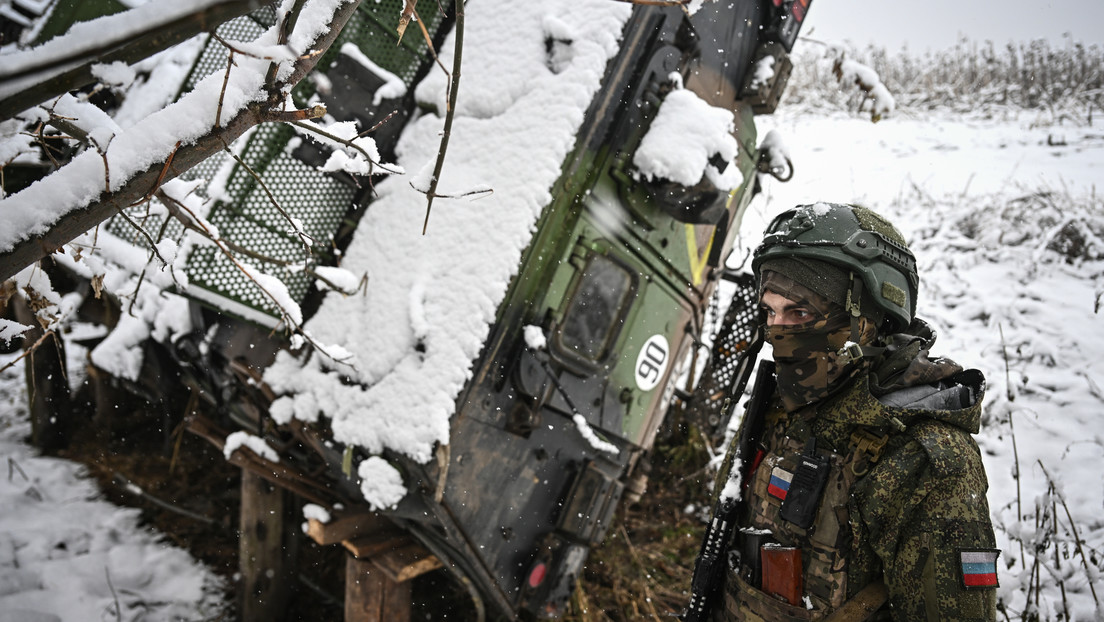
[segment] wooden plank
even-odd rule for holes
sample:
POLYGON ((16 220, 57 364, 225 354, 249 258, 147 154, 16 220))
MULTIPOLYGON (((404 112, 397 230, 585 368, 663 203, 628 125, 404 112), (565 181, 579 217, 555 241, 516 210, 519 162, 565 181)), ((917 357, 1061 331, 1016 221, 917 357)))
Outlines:
POLYGON ((408 545, 413 542, 408 534, 397 529, 392 528, 371 533, 365 536, 349 540, 343 540, 342 543, 349 552, 359 559, 366 560, 408 545))
MULTIPOLYGON (((282 464, 269 461, 261 457, 245 446, 241 446, 227 459, 230 463, 264 478, 275 485, 283 488, 306 500, 324 507, 332 507, 334 502, 326 484, 295 471, 282 464)), ((188 418, 187 430, 205 439, 221 451, 229 432, 221 428, 200 414, 194 414, 188 418)))
POLYGON ((374 563, 368 560, 358 560, 350 554, 347 558, 346 579, 345 622, 409 622, 411 618, 411 584, 394 582, 378 569, 374 563))
POLYGON ((391 579, 401 584, 425 573, 442 567, 443 565, 439 559, 419 544, 413 543, 373 557, 375 564, 391 579))
POLYGON ((366 536, 374 532, 384 529, 392 528, 392 523, 378 514, 370 512, 361 512, 337 516, 325 524, 315 519, 309 519, 307 534, 319 545, 337 544, 345 540, 351 540, 366 536))
POLYGON ((347 555, 345 585, 346 585, 344 622, 380 622, 383 597, 383 590, 382 573, 375 571, 372 563, 367 560, 361 560, 351 554, 347 555))
POLYGON ((388 530, 353 540, 348 540, 341 542, 353 556, 361 560, 372 560, 392 581, 405 582, 425 573, 443 567, 441 561, 407 534, 398 530, 388 530))

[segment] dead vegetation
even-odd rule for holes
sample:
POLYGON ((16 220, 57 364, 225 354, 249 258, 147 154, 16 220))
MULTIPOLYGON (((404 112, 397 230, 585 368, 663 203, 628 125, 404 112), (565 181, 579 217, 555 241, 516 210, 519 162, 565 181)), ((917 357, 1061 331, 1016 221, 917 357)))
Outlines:
POLYGON ((567 613, 562 619, 569 622, 613 622, 647 620, 668 620, 682 611, 687 604, 694 562, 704 531, 701 502, 711 497, 712 470, 707 468, 710 456, 702 437, 696 430, 678 425, 674 433, 659 441, 654 449, 648 490, 638 503, 623 504, 617 514, 604 543, 589 556, 586 568, 567 613))
MULTIPOLYGON (((1057 44, 1044 40, 998 45, 991 41, 979 42, 963 38, 953 48, 920 54, 906 49, 891 52, 882 47, 846 50, 846 56, 872 68, 895 98, 898 109, 926 110, 944 108, 963 112, 982 113, 1001 107, 1047 111, 1076 123, 1092 124, 1094 113, 1099 114, 1104 104, 1104 48, 1096 44, 1088 45, 1070 40, 1057 44)), ((864 105, 865 94, 840 86, 830 73, 833 69, 831 58, 838 57, 838 49, 826 56, 824 47, 807 45, 799 52, 782 106, 819 105, 857 109, 864 105)))

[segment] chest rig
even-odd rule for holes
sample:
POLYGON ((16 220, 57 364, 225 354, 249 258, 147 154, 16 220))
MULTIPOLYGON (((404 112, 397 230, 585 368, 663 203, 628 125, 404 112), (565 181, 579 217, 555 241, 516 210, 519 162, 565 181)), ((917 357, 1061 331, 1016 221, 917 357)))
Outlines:
POLYGON ((727 620, 750 620, 758 622, 785 622, 795 620, 817 620, 846 602, 849 594, 848 563, 856 544, 851 530, 849 498, 852 486, 863 477, 884 453, 889 437, 861 427, 828 430, 826 435, 817 435, 799 413, 790 416, 777 407, 767 416, 768 424, 760 446, 761 458, 751 475, 744 497, 746 501, 734 547, 739 551, 739 563, 730 564, 724 597, 727 620), (763 546, 799 549, 802 602, 795 606, 761 589, 764 583, 760 554, 763 546), (827 436, 829 442, 817 442, 818 436, 827 436))

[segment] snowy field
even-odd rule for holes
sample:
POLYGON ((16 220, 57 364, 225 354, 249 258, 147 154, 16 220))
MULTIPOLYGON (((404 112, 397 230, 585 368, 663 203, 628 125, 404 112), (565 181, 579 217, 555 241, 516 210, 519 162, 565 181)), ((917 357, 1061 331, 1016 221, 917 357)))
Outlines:
MULTIPOLYGON (((1001 549, 1000 593, 1015 620, 1027 606, 1038 606, 1041 618, 1054 620, 1066 609, 1077 620, 1101 619, 1096 602, 1104 547, 1104 481, 1098 472, 1104 458, 1104 425, 1098 418, 1104 404, 1104 318, 1097 312, 1104 283, 1104 209, 1094 187, 1104 165, 1104 131, 1070 118, 1058 126, 1040 113, 1004 111, 986 115, 898 113, 876 125, 861 114, 787 109, 760 121, 760 137, 773 128, 782 134, 797 171, 788 185, 768 180, 745 220, 739 256, 753 248, 766 221, 784 208, 819 200, 862 203, 889 216, 906 235, 918 257, 922 279, 918 314, 932 322, 941 336, 934 352, 985 372, 989 382, 981 444, 990 480, 989 499, 1001 549)), ((138 525, 137 511, 110 506, 76 465, 36 456, 23 440, 29 434, 20 366, 0 374, 0 456, 8 470, 0 485, 0 619, 49 621, 209 619, 219 600, 211 573, 138 525)))

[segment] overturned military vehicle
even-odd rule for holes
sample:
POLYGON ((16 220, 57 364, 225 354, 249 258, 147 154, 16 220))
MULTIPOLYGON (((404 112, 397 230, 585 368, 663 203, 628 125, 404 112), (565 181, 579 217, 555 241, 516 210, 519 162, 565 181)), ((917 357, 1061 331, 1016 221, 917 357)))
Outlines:
MULTIPOLYGON (((288 125, 263 126, 190 173, 222 238, 250 251, 247 271, 213 245, 189 244, 176 223, 147 227, 189 249, 183 277, 167 287, 190 308, 188 328, 161 342, 147 342, 141 371, 110 369, 109 356, 91 355, 138 392, 169 395, 165 379, 179 373, 198 404, 187 411, 191 428, 226 450, 236 464, 292 492, 309 508, 310 535, 322 543, 343 542, 351 552, 346 598, 355 599, 356 573, 378 568, 396 586, 418 573, 444 566, 486 610, 508 617, 554 617, 564 608, 591 548, 602 541, 619 501, 644 491, 646 455, 665 416, 689 353, 701 342, 703 320, 761 173, 778 173, 758 145, 753 115, 774 110, 789 74, 789 53, 810 0, 748 0, 665 5, 605 2, 511 3, 476 0, 465 5, 463 79, 452 63, 460 19, 425 9, 424 36, 410 28, 399 45, 390 33, 402 1, 365 2, 313 74, 292 95, 298 107, 324 104, 334 123, 354 121, 373 138, 391 176, 351 173, 333 163, 338 149, 288 125), (448 156, 433 172, 444 117, 453 105, 448 156), (426 215, 426 189, 438 195, 426 215), (441 62, 426 51, 433 40, 441 62)), ((274 10, 265 8, 220 26, 222 40, 245 41, 277 22, 274 10)), ((200 52, 183 88, 227 67, 227 48, 212 38, 200 52)), ((121 218, 104 233, 142 245, 121 218)))

